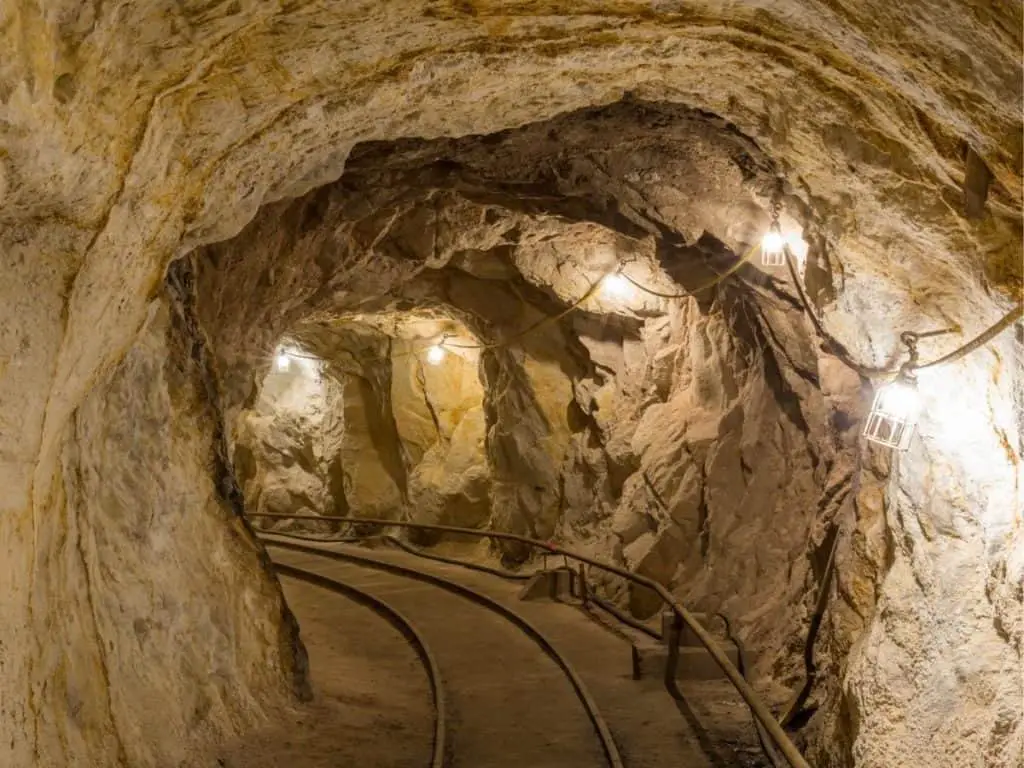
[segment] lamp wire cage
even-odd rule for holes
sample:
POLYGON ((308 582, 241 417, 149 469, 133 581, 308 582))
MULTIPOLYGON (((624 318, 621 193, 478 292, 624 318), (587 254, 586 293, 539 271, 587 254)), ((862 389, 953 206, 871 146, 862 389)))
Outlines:
POLYGON ((917 423, 917 409, 913 401, 916 399, 916 380, 908 373, 902 373, 896 380, 879 389, 875 396, 863 433, 865 438, 873 442, 902 451, 909 448, 917 423))
POLYGON ((917 383, 914 371, 918 361, 918 334, 911 332, 904 332, 901 336, 901 341, 908 346, 909 360, 901 368, 895 380, 880 388, 876 394, 863 431, 864 437, 871 441, 903 452, 910 446, 915 430, 919 413, 917 383))
POLYGON ((785 243, 779 226, 776 220, 772 225, 761 246, 761 257, 762 265, 768 267, 780 267, 786 264, 786 254, 785 243))
POLYGON ((761 262, 764 267, 778 267, 786 265, 785 241, 782 234, 779 221, 781 208, 782 182, 780 177, 777 182, 770 204, 771 225, 762 242, 761 249, 761 262))

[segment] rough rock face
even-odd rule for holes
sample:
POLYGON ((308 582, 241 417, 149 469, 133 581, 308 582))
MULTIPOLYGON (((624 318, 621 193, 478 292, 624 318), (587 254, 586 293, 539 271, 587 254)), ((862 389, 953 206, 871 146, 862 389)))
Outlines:
POLYGON ((240 468, 245 498, 255 511, 300 514, 345 514, 368 518, 409 517, 416 520, 479 527, 489 518, 490 471, 484 456, 483 390, 477 374, 475 354, 449 352, 434 365, 424 360, 421 346, 405 341, 386 345, 376 330, 369 335, 375 342, 361 351, 344 342, 368 338, 364 332, 348 339, 342 332, 327 342, 323 327, 301 330, 310 346, 329 357, 312 363, 309 353, 299 353, 284 371, 273 370, 264 377, 255 407, 241 411, 234 436, 234 464, 240 468), (366 365, 354 365, 363 353, 376 354, 366 365))
POLYGON ((336 512, 331 490, 332 484, 340 481, 331 474, 345 429, 341 410, 342 392, 336 382, 304 367, 305 360, 300 359, 291 364, 289 371, 272 371, 266 377, 256 407, 239 417, 235 441, 233 459, 247 504, 254 512, 288 513, 336 512))
POLYGON ((392 356, 391 406, 407 468, 409 517, 419 521, 478 528, 489 520, 490 469, 484 457, 485 429, 482 388, 473 356, 450 352, 436 365, 424 362, 422 356, 398 346, 392 356))
MULTIPOLYGON (((377 313, 443 300, 449 317, 483 340, 560 311, 601 272, 597 243, 618 245, 621 235, 647 244, 622 249, 643 256, 638 274, 668 292, 698 284, 723 250, 740 254, 764 227, 763 203, 775 172, 787 177, 786 224, 799 223, 812 246, 804 276, 828 326, 865 363, 892 361, 899 331, 962 323, 966 339, 997 316, 1021 290, 1021 14, 1019 3, 388 2, 280 6, 258 3, 7 3, 0 7, 0 744, 12 744, 13 764, 75 765, 76 754, 113 764, 174 764, 185 751, 241 722, 293 673, 277 640, 289 623, 222 499, 235 499, 229 469, 195 455, 223 456, 241 410, 251 404, 280 334, 320 311, 377 313), (136 606, 151 625, 146 646, 112 623, 110 607, 85 578, 125 595, 127 573, 148 595, 176 595, 183 625, 239 642, 238 696, 207 690, 186 742, 147 745, 140 690, 96 671, 103 658, 141 659, 156 676, 188 679, 204 664, 180 659, 158 600, 136 606), (263 205, 247 236, 281 237, 195 256, 201 318, 216 377, 196 389, 204 407, 222 415, 190 422, 161 378, 117 379, 162 352, 147 318, 171 259, 238 233, 263 205), (381 146, 401 137, 481 136, 533 123, 502 156, 502 141, 426 142, 405 157, 429 172, 413 183, 397 184, 370 171, 381 146), (624 96, 668 106, 631 134, 623 121, 549 124, 556 117, 624 96), (140 399, 131 438, 98 443, 107 398, 140 399), (139 567, 143 538, 180 518, 180 530, 159 569, 139 567), (640 143, 657 125, 700 116, 653 150, 640 143), (225 270, 246 303, 210 290, 209 271, 225 270), (279 202, 340 178, 353 195, 334 190, 297 203, 279 202), (134 449, 136 432, 163 446, 160 464, 134 449), (702 122, 721 143, 686 140, 702 122), (148 501, 126 509, 119 486, 148 501), (78 689, 107 711, 75 706, 78 689), (607 146, 597 147, 586 126, 601 126, 607 146), (185 510, 174 495, 184 483, 193 495, 185 510), (573 258, 556 258, 560 242, 576 245, 573 258)), ((765 639, 758 655, 787 684, 806 626, 792 627, 797 583, 807 607, 823 569, 824 528, 835 522, 840 537, 825 624, 816 647, 819 707, 806 737, 817 765, 1018 766, 1023 749, 1024 526, 1021 525, 1021 353, 1006 337, 954 365, 921 375, 924 419, 912 450, 894 462, 872 449, 846 444, 865 405, 849 375, 792 319, 792 293, 779 280, 758 281, 755 323, 779 351, 776 369, 741 357, 766 343, 745 341, 738 318, 752 303, 700 296, 701 308, 661 310, 653 299, 624 310, 595 303, 514 348, 481 353, 480 378, 491 524, 547 535, 560 526, 606 552, 602 519, 635 565, 678 578, 679 589, 736 611, 763 579, 776 584, 787 607, 774 620, 748 616, 745 631, 765 639), (752 523, 780 520, 782 543, 763 558, 759 540, 740 530, 739 545, 758 547, 726 561, 716 546, 732 538, 741 479, 744 494, 781 471, 795 485, 774 488, 752 523), (643 347, 653 334, 704 359, 643 347), (674 440, 660 432, 654 414, 672 414, 674 440), (732 374, 732 387, 710 385, 711 372, 732 374), (657 395, 622 393, 646 380, 657 395), (610 409, 636 414, 621 420, 601 420, 610 409), (674 316, 687 318, 678 328, 657 329, 674 316)), ((195 689, 164 688, 169 730, 182 735, 195 689)), ((923 349, 927 359, 961 340, 937 339, 923 349)))
MULTIPOLYGON (((202 750, 235 735, 292 692, 305 693, 305 653, 297 639, 297 627, 255 541, 220 486, 223 458, 209 430, 211 408, 187 321, 164 302, 154 302, 145 330, 117 368, 83 401, 64 437, 60 470, 50 494, 50 512, 24 533, 34 541, 38 559, 28 630, 40 649, 27 673, 37 717, 34 722, 14 720, 12 706, 17 700, 5 693, 4 725, 25 728, 34 738, 13 740, 6 759, 9 765, 112 765, 157 766, 202 761, 202 750)), ((5 645, 5 674, 14 649, 5 645)))

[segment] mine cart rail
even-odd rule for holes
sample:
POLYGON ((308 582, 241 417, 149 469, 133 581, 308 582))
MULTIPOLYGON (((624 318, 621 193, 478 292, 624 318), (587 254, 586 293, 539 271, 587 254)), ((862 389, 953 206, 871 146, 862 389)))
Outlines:
MULTIPOLYGON (((606 572, 647 588, 657 594, 674 615, 675 628, 673 635, 684 623, 705 648, 747 704, 752 714, 792 768, 812 768, 807 762, 771 711, 731 661, 715 639, 687 609, 661 584, 644 576, 548 542, 517 534, 478 529, 403 521, 326 515, 271 513, 247 513, 247 517, 342 523, 354 525, 413 529, 520 543, 545 554, 561 556, 606 572)), ((669 645, 672 665, 677 651, 675 642, 669 645)))
POLYGON ((370 609, 387 621, 411 644, 423 666, 431 693, 431 700, 434 713, 434 722, 430 768, 443 768, 447 749, 446 733, 447 721, 443 678, 438 663, 423 634, 411 621, 389 603, 374 595, 353 585, 306 570, 285 564, 274 562, 274 569, 278 574, 300 580, 322 589, 340 594, 370 609))
MULTIPOLYGON (((624 768, 624 764, 610 729, 591 694, 579 674, 566 656, 562 654, 541 630, 520 613, 478 590, 432 573, 346 551, 327 550, 322 548, 282 541, 273 537, 289 535, 268 533, 259 537, 266 545, 309 555, 314 555, 382 571, 406 578, 416 579, 460 596, 498 615, 516 627, 540 647, 543 653, 553 661, 564 675, 594 728, 607 760, 609 768, 624 768)), ((445 743, 443 731, 444 717, 443 698, 435 696, 439 727, 435 735, 434 766, 440 765, 436 761, 444 756, 445 743)), ((315 582, 324 578, 275 562, 275 568, 287 574, 315 582)), ((425 650, 432 665, 428 671, 439 681, 443 679, 436 663, 425 650)), ((418 635, 413 640, 426 650, 426 642, 418 635)), ((340 582, 334 583, 345 588, 353 588, 340 582)))

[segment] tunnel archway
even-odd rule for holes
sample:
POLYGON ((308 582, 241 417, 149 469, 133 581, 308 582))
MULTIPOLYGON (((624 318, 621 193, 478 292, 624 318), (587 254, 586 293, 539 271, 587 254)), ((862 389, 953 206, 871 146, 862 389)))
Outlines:
MULTIPOLYGON (((369 145, 355 149, 341 178, 294 201, 267 207, 236 238, 201 250, 187 259, 196 284, 196 311, 223 382, 221 401, 248 505, 257 510, 451 523, 576 542, 676 589, 701 610, 725 614, 748 645, 757 674, 781 691, 798 689, 807 674, 804 649, 826 555, 851 488, 854 445, 863 407, 862 382, 817 339, 787 275, 761 267, 757 248, 778 186, 776 165, 752 142, 716 117, 669 105, 627 101, 488 136, 369 145), (307 382, 302 361, 311 359, 328 391, 308 400, 319 419, 335 446, 315 448, 297 422, 270 437, 280 380, 307 382), (277 355, 290 350, 298 373, 275 371, 277 355), (445 431, 440 424, 472 410, 474 418, 445 431), (446 362, 434 367, 427 358, 432 348, 444 349, 446 362), (458 379, 431 380, 456 361, 458 379), (474 383, 471 406, 461 402, 468 378, 474 383), (431 446, 421 434, 425 425, 439 437, 431 446)), ((800 278, 820 301, 834 294, 830 258, 808 205, 791 199, 782 225, 801 249, 800 278)), ((608 583, 609 594, 643 618, 657 608, 650 596, 608 583)), ((823 695, 842 707, 836 680, 823 695)))
MULTIPOLYGON (((237 452, 237 421, 255 405, 280 338, 315 319, 425 311, 439 302, 484 344, 501 343, 584 297, 611 261, 657 293, 689 293, 737 263, 763 232, 771 190, 782 176, 786 225, 799 228, 809 248, 801 278, 828 331, 874 368, 896 362, 900 331, 962 324, 962 338, 926 341, 925 357, 937 358, 1001 316, 1020 296, 1019 104, 1019 9, 932 8, 798 6, 792 14, 758 8, 561 9, 542 19, 532 5, 434 3, 405 15, 399 6, 274 13, 244 4, 206 11, 95 8, 85 17, 14 9, 1 81, 0 247, 6 274, 0 347, 0 461, 5 626, 0 667, 11 691, 0 728, 17 761, 160 764, 257 719, 266 701, 302 695, 305 668, 293 621, 240 512, 251 501, 237 452), (188 649, 212 626, 221 662, 188 649), (161 712, 139 706, 139 689, 162 693, 161 712), (121 46, 129 33, 147 44, 121 46)), ((804 674, 802 632, 837 541, 828 611, 815 651, 822 667, 803 740, 821 765, 873 765, 901 755, 929 761, 1014 760, 1024 729, 1018 716, 1021 594, 1019 342, 1003 337, 968 359, 921 376, 924 416, 913 451, 897 458, 853 442, 868 399, 860 381, 819 343, 786 280, 744 269, 703 297, 603 303, 596 295, 538 332, 480 354, 488 485, 486 524, 600 547, 710 606, 735 608, 759 643, 757 669, 766 690, 804 674), (764 508, 730 529, 734 490, 772 483, 764 508), (760 588, 785 597, 783 616, 747 614, 760 588), (716 546, 746 541, 759 556, 717 558, 716 546)))

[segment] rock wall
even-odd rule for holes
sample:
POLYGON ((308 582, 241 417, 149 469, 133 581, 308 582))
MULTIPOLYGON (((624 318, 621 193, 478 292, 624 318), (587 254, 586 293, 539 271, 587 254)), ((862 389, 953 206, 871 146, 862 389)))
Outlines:
POLYGON ((207 749, 256 725, 269 707, 305 692, 305 653, 298 640, 297 628, 261 550, 226 496, 216 469, 220 461, 199 356, 183 316, 173 313, 167 301, 157 301, 138 341, 110 377, 94 389, 75 414, 63 440, 61 467, 44 512, 30 533, 37 557, 27 628, 31 635, 28 675, 33 715, 22 720, 11 718, 14 699, 5 694, 4 725, 22 728, 19 738, 9 737, 9 765, 161 766, 198 763, 207 749))
MULTIPOLYGON (((390 318, 412 307, 457 318, 485 345, 479 357, 490 486, 490 526, 545 537, 556 535, 645 571, 703 610, 723 613, 749 649, 760 688, 784 712, 808 678, 815 684, 790 713, 808 748, 823 765, 885 764, 904 755, 898 733, 879 722, 864 726, 858 701, 863 694, 894 719, 880 698, 897 697, 906 708, 913 690, 895 673, 861 691, 865 656, 894 558, 887 469, 856 442, 871 387, 820 343, 787 282, 745 267, 727 290, 699 291, 748 247, 743 232, 723 211, 745 211, 744 197, 763 193, 762 171, 771 164, 753 146, 692 114, 657 105, 628 105, 582 113, 493 137, 358 148, 341 183, 262 216, 233 243, 211 249, 208 288, 212 296, 237 283, 258 285, 264 306, 275 306, 281 289, 252 275, 279 260, 298 280, 287 283, 289 317, 358 311, 390 318), (547 322, 587 295, 592 281, 616 261, 660 292, 698 295, 686 301, 639 293, 616 299, 595 295, 559 322, 547 322), (371 194, 381 208, 351 221, 351 199, 371 194), (571 165, 562 166, 558 148, 578 141, 571 165), (296 264, 313 260, 321 270, 314 280, 296 264), (672 190, 697 184, 701 195, 682 198, 672 190), (607 136, 630 137, 630 143, 609 145, 607 136), (272 252, 259 246, 268 236, 277 244, 272 252), (520 162, 528 146, 534 164, 520 162), (374 261, 357 255, 369 247, 374 261)), ((824 303, 843 283, 814 241, 801 275, 812 294, 824 303)), ((988 581, 962 582, 975 595, 998 594, 1003 616, 1020 604, 997 558, 988 581)), ((998 706, 977 706, 983 733, 1002 733, 1002 708, 1016 703, 1015 680, 994 688, 998 706)), ((225 366, 266 349, 262 336, 223 334, 225 366)), ((1017 415, 979 426, 986 455, 1016 458, 997 447, 999 431, 1012 433, 1017 415)), ((969 744, 988 761, 1012 761, 1017 744, 994 735, 992 745, 969 744)), ((998 674, 1019 650, 997 639, 984 674, 998 674)), ((641 614, 653 609, 639 593, 626 599, 641 614)), ((815 214, 805 210, 804 234, 815 240, 815 214)), ((226 326, 248 328, 255 324, 230 318, 226 326)), ((1007 731, 1016 735, 1020 718, 1013 714, 1007 731)), ((862 362, 874 346, 858 342, 862 362)), ((404 414, 422 427, 424 414, 404 414)), ((990 386, 974 378, 968 391, 990 386)))
POLYGON ((287 370, 272 369, 265 378, 256 404, 238 417, 234 432, 232 461, 236 469, 247 508, 254 512, 310 514, 335 511, 336 504, 344 505, 344 495, 336 500, 331 490, 340 480, 334 468, 344 429, 341 388, 332 378, 324 376, 303 358, 292 362, 287 370))
POLYGON ((491 469, 485 457, 486 425, 484 415, 484 394, 478 371, 477 354, 451 349, 436 365, 425 361, 421 349, 399 344, 393 347, 391 389, 392 412, 409 477, 409 516, 416 521, 479 528, 490 520, 491 469))
MULTIPOLYGON (((562 535, 591 550, 620 559, 631 568, 670 587, 694 609, 724 616, 747 650, 756 684, 782 711, 801 687, 806 675, 804 650, 828 552, 852 481, 861 385, 856 374, 836 370, 836 361, 810 341, 801 314, 782 298, 754 297, 727 287, 703 302, 693 298, 664 301, 660 311, 626 332, 581 319, 575 323, 580 339, 595 363, 590 375, 573 381, 578 412, 574 450, 560 468, 563 493, 562 535)), ((644 590, 621 595, 636 614, 649 617, 660 603, 644 590)), ((820 681, 824 691, 838 681, 820 681)))
POLYGON ((401 518, 478 527, 490 518, 490 469, 485 459, 483 397, 474 354, 451 350, 435 365, 424 360, 423 344, 399 340, 394 343, 372 345, 369 358, 356 356, 349 346, 317 345, 314 333, 311 346, 328 356, 316 363, 297 356, 287 372, 272 370, 263 380, 255 407, 241 411, 233 439, 233 460, 243 478, 244 497, 255 511, 298 514, 340 514, 368 518, 401 518), (352 359, 362 359, 365 364, 352 367, 352 359))
POLYGON ((1021 524, 1021 436, 1024 432, 1024 413, 1009 394, 1023 385, 1020 351, 1007 337, 965 364, 920 373, 924 407, 919 439, 907 454, 891 456, 865 445, 848 550, 841 551, 839 600, 832 615, 831 643, 853 641, 848 663, 840 669, 843 720, 833 725, 834 742, 822 741, 819 761, 843 759, 857 765, 885 765, 904 759, 910 749, 921 764, 1014 767, 1024 760, 1024 535, 1021 524), (998 393, 991 378, 993 369, 1015 378, 1005 396, 998 393), (845 755, 836 747, 849 739, 848 733, 856 736, 845 755), (850 633, 850 624, 863 628, 862 633, 850 633), (1013 373, 1004 365, 1015 360, 1013 373))

